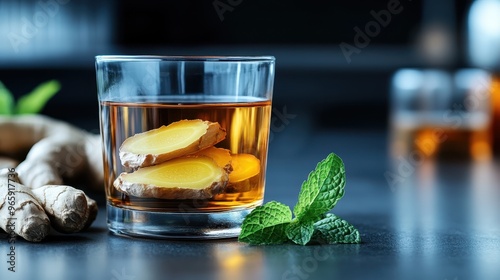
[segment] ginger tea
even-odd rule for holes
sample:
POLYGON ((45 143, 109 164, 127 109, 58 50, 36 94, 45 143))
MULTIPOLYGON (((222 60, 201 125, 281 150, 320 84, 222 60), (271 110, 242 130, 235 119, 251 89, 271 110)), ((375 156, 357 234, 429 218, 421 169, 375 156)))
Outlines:
POLYGON ((131 102, 101 102, 101 123, 103 134, 104 152, 105 186, 108 202, 114 206, 134 210, 142 210, 164 212, 215 212, 250 208, 260 205, 263 201, 265 177, 271 108, 271 101, 262 99, 246 97, 244 101, 240 99, 236 102, 227 102, 217 100, 209 103, 198 103, 194 100, 174 102, 153 101, 143 100, 131 102), (131 173, 135 172, 137 168, 125 167, 119 156, 120 148, 125 140, 135 135, 156 129, 183 120, 200 120, 218 124, 225 132, 225 138, 213 146, 217 148, 228 150, 231 157, 231 166, 227 169, 228 179, 212 196, 206 197, 190 196, 166 197, 161 198, 136 196, 118 189, 114 184, 120 174, 124 172, 131 173))
POLYGON ((392 133, 392 153, 394 157, 402 156, 406 157, 415 154, 425 158, 433 158, 445 160, 487 160, 491 158, 492 151, 491 148, 491 137, 490 132, 487 127, 467 128, 469 127, 457 128, 453 128, 441 126, 425 126, 417 128, 411 127, 396 127, 392 133))
POLYGON ((490 88, 491 100, 490 99, 491 105, 491 124, 489 129, 491 130, 492 136, 493 153, 497 156, 500 155, 500 73, 495 73, 492 77, 490 88))

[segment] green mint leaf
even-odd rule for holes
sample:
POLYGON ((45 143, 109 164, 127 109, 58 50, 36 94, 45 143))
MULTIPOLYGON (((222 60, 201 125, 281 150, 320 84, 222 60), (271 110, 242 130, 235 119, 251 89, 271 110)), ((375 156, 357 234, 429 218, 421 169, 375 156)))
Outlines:
POLYGON ((295 243, 301 245, 306 245, 311 239, 313 235, 314 229, 314 222, 311 220, 302 221, 295 218, 286 228, 286 234, 288 238, 295 243))
POLYGON ((292 214, 290 208, 286 205, 275 201, 271 201, 261 206, 256 207, 253 211, 246 216, 241 227, 241 231, 238 241, 249 243, 253 245, 259 245, 280 244, 287 241, 287 236, 285 232, 286 227, 292 221, 292 214))
POLYGON ((36 87, 33 91, 28 94, 21 97, 18 101, 16 108, 16 114, 34 114, 40 112, 51 97, 55 95, 59 91, 61 86, 59 82, 55 80, 51 80, 40 85, 36 87))
POLYGON ((361 239, 358 230, 346 221, 334 215, 335 214, 327 213, 324 218, 314 223, 314 230, 313 239, 321 243, 335 244, 336 243, 360 243, 361 239))
POLYGON ((14 103, 14 99, 12 93, 6 88, 2 82, 0 82, 0 115, 12 115, 13 113, 14 103))
POLYGON ((295 216, 299 219, 315 220, 323 214, 331 210, 344 194, 345 178, 345 168, 341 159, 333 153, 331 153, 323 160, 319 162, 314 170, 309 175, 307 180, 303 182, 297 203, 294 209, 295 216))

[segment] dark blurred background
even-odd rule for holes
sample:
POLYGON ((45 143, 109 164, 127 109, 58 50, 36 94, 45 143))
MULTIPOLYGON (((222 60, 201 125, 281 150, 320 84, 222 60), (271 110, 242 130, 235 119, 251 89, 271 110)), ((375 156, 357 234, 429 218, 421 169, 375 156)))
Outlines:
POLYGON ((144 0, 140 1, 54 0, 29 1, 25 0, 1 0, 0 5, 0 80, 18 97, 28 92, 37 85, 49 79, 58 79, 63 88, 43 109, 44 114, 72 122, 90 130, 98 129, 98 107, 95 81, 94 56, 100 54, 217 55, 274 55, 276 59, 274 106, 296 116, 294 123, 318 129, 384 129, 387 125, 390 76, 398 69, 406 67, 433 67, 447 69, 455 69, 469 66, 465 41, 468 9, 473 1, 432 0, 414 1, 408 0, 288 1, 240 0, 178 1, 144 0))

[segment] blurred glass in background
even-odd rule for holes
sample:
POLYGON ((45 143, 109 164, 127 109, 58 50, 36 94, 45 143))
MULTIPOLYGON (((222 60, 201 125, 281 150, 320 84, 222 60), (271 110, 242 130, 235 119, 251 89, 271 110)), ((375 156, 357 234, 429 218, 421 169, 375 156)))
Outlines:
POLYGON ((488 71, 492 76, 492 81, 490 87, 492 116, 491 123, 491 127, 493 139, 493 151, 495 155, 500 155, 500 15, 500 0, 475 0, 470 7, 467 20, 467 35, 468 57, 469 63, 475 67, 479 67, 488 71))
POLYGON ((414 161, 420 161, 427 158, 438 159, 463 159, 482 160, 491 158, 490 101, 489 89, 490 83, 490 76, 486 71, 478 69, 460 69, 456 71, 449 71, 434 69, 400 69, 393 76, 391 82, 390 143, 391 154, 393 158, 408 157, 414 161))

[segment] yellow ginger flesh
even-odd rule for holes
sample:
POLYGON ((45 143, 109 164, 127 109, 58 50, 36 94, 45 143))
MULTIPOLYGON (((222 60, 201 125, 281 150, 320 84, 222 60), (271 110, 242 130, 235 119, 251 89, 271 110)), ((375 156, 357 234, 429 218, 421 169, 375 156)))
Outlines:
POLYGON ((183 120, 164 126, 131 136, 125 140, 120 148, 120 159, 123 166, 127 167, 138 168, 159 164, 168 160, 185 155, 191 154, 214 145, 224 139, 226 135, 226 131, 217 123, 196 119, 194 120, 183 120))
POLYGON ((220 167, 213 159, 203 156, 191 156, 177 158, 160 164, 148 167, 143 167, 132 173, 123 173, 115 180, 114 185, 117 189, 127 194, 138 197, 149 197, 169 199, 185 199, 208 198, 224 190, 228 180, 228 176, 225 170, 220 167))

